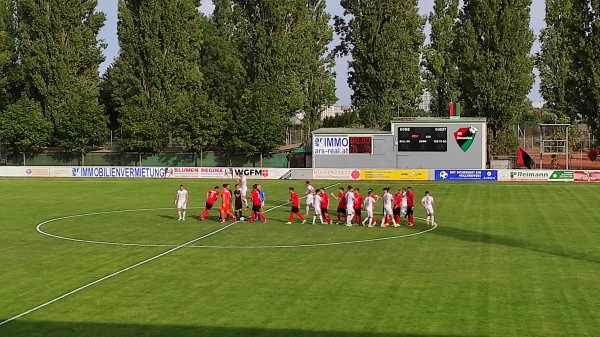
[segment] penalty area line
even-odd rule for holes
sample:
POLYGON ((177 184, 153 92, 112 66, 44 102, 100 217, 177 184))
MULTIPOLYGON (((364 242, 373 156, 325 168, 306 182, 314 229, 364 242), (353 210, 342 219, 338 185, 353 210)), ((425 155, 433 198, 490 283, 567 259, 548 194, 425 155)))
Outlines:
MULTIPOLYGON (((174 252, 191 244, 218 233, 232 226, 238 222, 236 221, 214 231, 199 237, 177 246, 162 253, 149 258, 135 264, 112 273, 75 289, 26 311, 0 322, 0 326, 4 325, 38 310, 92 286, 106 280, 143 265, 174 252)), ((264 213, 285 206, 291 202, 287 202, 271 208, 265 211, 264 213)), ((339 185, 338 183, 327 187, 327 188, 339 185)), ((103 213, 111 213, 110 212, 100 212, 103 213)), ((134 210, 126 210, 130 212, 134 210)))

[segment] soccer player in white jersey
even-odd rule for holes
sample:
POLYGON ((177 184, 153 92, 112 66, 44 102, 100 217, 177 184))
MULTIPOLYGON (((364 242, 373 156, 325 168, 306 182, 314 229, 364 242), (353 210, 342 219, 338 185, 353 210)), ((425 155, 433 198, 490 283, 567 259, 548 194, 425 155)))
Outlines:
POLYGON ((354 209, 355 198, 354 191, 353 187, 349 185, 347 191, 345 195, 346 203, 346 226, 351 227, 355 212, 354 209))
POLYGON ((240 179, 238 179, 238 184, 240 185, 240 189, 242 197, 245 203, 245 207, 246 211, 248 209, 247 192, 248 188, 247 181, 247 177, 242 173, 239 174, 240 179))
POLYGON ((321 206, 322 198, 320 194, 315 194, 313 200, 313 206, 315 214, 314 216, 313 214, 313 219, 312 224, 315 225, 317 216, 319 219, 321 224, 324 225, 321 206))
POLYGON ((367 214, 367 216, 363 222, 362 221, 363 227, 368 220, 368 227, 373 227, 374 220, 374 213, 373 215, 374 207, 376 201, 375 197, 373 195, 373 191, 369 188, 367 198, 364 199, 364 208, 367 214))
POLYGON ((398 227, 399 226, 396 222, 393 216, 393 211, 392 207, 393 201, 393 196, 390 192, 391 188, 387 187, 389 188, 384 188, 384 193, 382 197, 383 201, 384 208, 384 212, 381 224, 381 227, 386 227, 389 225, 386 223, 392 222, 394 227, 398 227))
POLYGON ((402 188, 401 194, 402 198, 401 207, 401 217, 403 214, 406 218, 407 212, 407 193, 406 188, 402 188))
POLYGON ((305 216, 309 216, 310 207, 314 207, 314 200, 315 190, 313 186, 311 185, 309 181, 305 181, 306 189, 306 212, 305 216))
POLYGON ((184 185, 180 185, 179 189, 177 192, 176 196, 175 203, 177 206, 178 215, 179 215, 178 221, 185 221, 186 210, 186 206, 188 198, 188 193, 186 189, 185 191, 184 185))
POLYGON ((421 203, 425 209, 425 211, 427 215, 427 222, 426 220, 427 225, 429 225, 431 220, 431 224, 435 223, 434 222, 434 209, 433 211, 434 200, 432 196, 430 196, 429 191, 426 191, 424 197, 422 198, 421 203))

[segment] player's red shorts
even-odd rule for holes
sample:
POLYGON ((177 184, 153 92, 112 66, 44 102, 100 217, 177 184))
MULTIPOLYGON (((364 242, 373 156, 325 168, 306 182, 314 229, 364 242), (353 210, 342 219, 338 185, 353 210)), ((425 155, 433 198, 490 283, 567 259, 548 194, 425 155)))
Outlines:
POLYGON ((223 211, 231 210, 230 209, 230 204, 228 203, 226 204, 221 204, 220 210, 223 211))

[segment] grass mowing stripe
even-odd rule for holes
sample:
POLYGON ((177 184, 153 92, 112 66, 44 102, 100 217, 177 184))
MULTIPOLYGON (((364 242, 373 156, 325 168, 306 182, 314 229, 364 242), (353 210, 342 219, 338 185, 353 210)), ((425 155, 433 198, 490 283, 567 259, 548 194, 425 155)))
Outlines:
MULTIPOLYGON (((0 326, 15 320, 40 309, 78 292, 103 281, 145 264, 152 261, 176 251, 188 245, 213 235, 224 230, 237 223, 239 221, 236 221, 214 231, 189 241, 160 254, 156 255, 152 257, 108 275, 73 290, 51 300, 19 314, 0 322, 0 326)), ((290 203, 291 202, 286 202, 268 209, 264 213, 280 208, 290 203)), ((340 184, 338 183, 326 187, 329 188, 340 184)))

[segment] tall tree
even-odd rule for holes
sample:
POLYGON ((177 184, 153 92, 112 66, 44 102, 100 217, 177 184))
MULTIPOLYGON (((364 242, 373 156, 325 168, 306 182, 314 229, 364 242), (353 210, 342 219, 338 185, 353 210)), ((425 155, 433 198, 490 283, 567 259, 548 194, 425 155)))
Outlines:
POLYGON ((14 40, 14 31, 12 28, 14 25, 13 15, 14 11, 12 0, 0 0, 0 115, 9 103, 10 105, 11 98, 9 86, 9 81, 10 73, 16 60, 16 56, 14 40))
POLYGON ((579 89, 574 96, 577 98, 578 111, 589 126, 596 139, 600 139, 600 57, 597 56, 600 49, 600 1, 596 0, 574 0, 574 18, 573 23, 575 52, 573 61, 575 70, 575 73, 580 75, 572 81, 579 89))
POLYGON ((53 144, 64 147, 68 151, 84 154, 90 146, 101 145, 105 139, 107 129, 103 109, 97 100, 99 79, 98 68, 103 59, 101 52, 105 45, 98 38, 98 33, 105 20, 104 14, 96 11, 97 0, 51 0, 45 1, 21 0, 17 2, 17 49, 23 80, 23 95, 29 97, 39 104, 46 119, 53 123, 53 144))
MULTIPOLYGON (((528 108, 527 96, 533 84, 533 58, 529 55, 534 39, 533 33, 529 28, 531 0, 464 0, 464 8, 460 11, 457 37, 459 54, 458 58, 460 98, 464 103, 463 116, 482 116, 488 118, 488 125, 492 134, 491 141, 499 144, 505 135, 511 134, 507 130, 512 126, 517 116, 528 108)), ((503 144, 496 148, 506 148, 503 144)))
POLYGON ((325 23, 324 3, 305 0, 293 0, 284 2, 275 0, 231 0, 231 6, 226 6, 227 1, 221 1, 216 14, 217 24, 232 29, 231 40, 235 48, 245 70, 247 84, 241 99, 241 109, 238 118, 244 121, 234 131, 236 149, 251 152, 267 153, 271 152, 285 141, 286 128, 291 117, 298 112, 320 104, 326 104, 331 90, 315 84, 319 78, 320 83, 328 81, 320 79, 331 75, 329 62, 320 46, 330 40, 332 32, 325 23), (308 84, 312 73, 313 87, 308 84), (310 103, 309 92, 313 95, 310 103), (323 94, 316 94, 319 89, 323 94))
POLYGON ((202 42, 202 14, 198 12, 199 0, 160 1, 119 0, 119 13, 118 34, 121 51, 111 70, 111 81, 110 86, 124 135, 119 144, 123 150, 142 152, 157 152, 173 140, 181 142, 189 150, 198 150, 198 146, 205 148, 215 144, 217 140, 214 130, 220 130, 220 118, 218 109, 208 101, 200 67, 200 53, 202 42))
POLYGON ((335 17, 335 28, 341 38, 341 43, 336 50, 342 55, 351 55, 353 60, 349 62, 350 69, 348 82, 353 90, 352 104, 359 109, 359 115, 363 123, 368 127, 383 126, 388 124, 391 117, 396 114, 403 115, 412 114, 417 108, 422 91, 421 72, 419 60, 424 39, 423 31, 425 19, 418 14, 417 0, 375 0, 371 1, 351 0, 342 0, 341 4, 344 9, 344 15, 353 17, 347 21, 341 17, 335 17), (367 108, 371 113, 361 113, 360 109, 367 108), (373 109, 374 105, 382 108, 373 109))
POLYGON ((576 93, 577 88, 572 85, 577 79, 579 71, 574 66, 573 59, 576 49, 574 44, 576 35, 572 28, 574 7, 572 0, 546 0, 546 13, 545 18, 546 28, 542 29, 540 37, 541 47, 536 56, 536 64, 539 71, 541 80, 540 89, 542 96, 545 100, 548 107, 555 113, 559 115, 567 116, 573 121, 577 118, 576 93))
POLYGON ((433 10, 428 19, 431 25, 430 42, 425 48, 423 56, 424 60, 423 64, 425 68, 424 76, 426 88, 432 95, 430 106, 430 110, 434 116, 444 116, 448 114, 449 103, 458 99, 458 71, 456 65, 456 50, 454 46, 456 38, 455 22, 458 17, 458 0, 435 0, 433 10))
POLYGON ((305 14, 308 16, 305 27, 306 31, 305 36, 306 42, 299 51, 305 53, 306 67, 302 74, 306 81, 306 86, 307 104, 304 108, 305 116, 303 120, 306 137, 311 138, 311 131, 320 127, 321 123, 322 112, 326 107, 334 104, 337 100, 335 93, 335 74, 332 69, 335 65, 335 53, 328 50, 328 46, 333 39, 333 28, 329 23, 331 17, 325 10, 326 4, 326 0, 308 0, 306 5, 308 10, 305 14))

